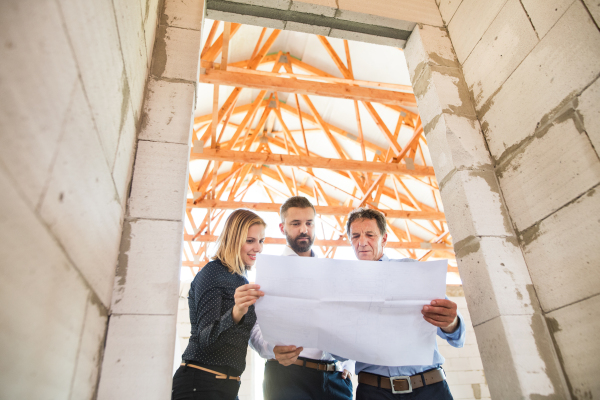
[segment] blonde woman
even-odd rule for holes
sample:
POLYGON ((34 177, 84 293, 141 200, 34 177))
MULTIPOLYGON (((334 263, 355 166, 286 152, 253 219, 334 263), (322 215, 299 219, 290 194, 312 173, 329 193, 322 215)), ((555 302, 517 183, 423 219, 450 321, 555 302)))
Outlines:
POLYGON ((172 400, 196 399, 209 400, 219 400, 236 399, 240 384, 240 376, 245 368, 245 361, 250 333, 256 321, 254 305, 258 298, 264 295, 259 286, 248 282, 245 272, 255 264, 257 254, 263 251, 266 224, 260 217, 251 211, 240 209, 233 212, 228 218, 222 233, 218 240, 216 253, 212 260, 201 269, 192 282, 188 298, 190 314, 191 332, 189 343, 182 357, 183 361, 173 378, 172 400))

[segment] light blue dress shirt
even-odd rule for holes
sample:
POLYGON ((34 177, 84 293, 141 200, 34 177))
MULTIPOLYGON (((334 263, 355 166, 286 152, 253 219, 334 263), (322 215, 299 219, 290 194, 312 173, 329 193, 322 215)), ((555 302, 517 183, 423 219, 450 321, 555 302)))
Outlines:
MULTIPOLYGON (((433 365, 394 366, 382 366, 364 363, 357 361, 355 365, 355 373, 366 372, 377 375, 389 377, 396 376, 410 376, 432 369, 440 367, 445 361, 444 357, 440 354, 436 342, 434 350, 433 365)), ((463 320, 462 315, 458 312, 459 325, 456 331, 452 333, 446 333, 437 327, 437 335, 447 341, 452 347, 460 348, 464 346, 466 329, 463 320)), ((412 262, 416 260, 407 258, 401 259, 389 259, 385 254, 380 261, 397 262, 412 262)))

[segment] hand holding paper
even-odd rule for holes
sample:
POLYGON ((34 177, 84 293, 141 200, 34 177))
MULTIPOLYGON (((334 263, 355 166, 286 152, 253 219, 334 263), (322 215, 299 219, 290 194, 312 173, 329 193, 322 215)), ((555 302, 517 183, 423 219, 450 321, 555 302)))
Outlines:
POLYGON ((276 345, 293 345, 320 349, 346 358, 378 365, 432 365, 436 332, 436 327, 425 320, 421 312, 424 306, 436 299, 444 298, 446 285, 445 280, 447 261, 398 263, 392 262, 336 260, 310 258, 269 256, 260 254, 258 258, 256 283, 260 284, 265 296, 256 302, 257 317, 265 340, 276 345))

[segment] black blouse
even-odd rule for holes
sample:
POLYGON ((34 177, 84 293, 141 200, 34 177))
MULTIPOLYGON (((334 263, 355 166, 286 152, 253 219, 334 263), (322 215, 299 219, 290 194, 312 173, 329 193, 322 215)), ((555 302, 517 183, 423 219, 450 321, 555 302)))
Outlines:
POLYGON ((248 312, 236 326, 232 318, 232 309, 235 304, 234 293, 239 286, 249 283, 246 277, 230 272, 218 259, 205 265, 195 277, 191 284, 188 300, 190 313, 191 335, 188 345, 182 357, 186 361, 193 361, 208 365, 232 367, 241 374, 244 370, 248 343, 251 330, 257 320, 254 305, 250 306, 248 312))

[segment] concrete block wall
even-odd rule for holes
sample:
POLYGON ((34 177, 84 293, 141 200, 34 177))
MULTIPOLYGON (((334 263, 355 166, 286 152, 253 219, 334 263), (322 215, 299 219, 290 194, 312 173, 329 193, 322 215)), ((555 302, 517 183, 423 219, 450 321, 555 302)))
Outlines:
POLYGON ((91 399, 95 396, 112 293, 124 215, 145 83, 157 25, 158 1, 116 1, 27 0, 0 2, 0 166, 0 327, 0 399, 52 398, 57 399, 91 399))
MULTIPOLYGON (((597 242, 600 235, 600 199, 598 193, 600 182, 600 132, 598 123, 600 114, 600 53, 599 6, 597 2, 576 0, 497 0, 490 2, 437 0, 457 56, 488 146, 492 165, 508 215, 531 280, 526 290, 539 299, 541 323, 546 324, 563 373, 568 391, 564 398, 584 399, 600 397, 600 384, 591 372, 600 370, 600 362, 596 356, 600 350, 600 342, 594 339, 600 312, 597 307, 600 290, 600 247, 597 242)), ((505 306, 516 307, 508 301, 505 306)))
MULTIPOLYGON (((460 62, 461 50, 455 50, 446 29, 425 25, 418 25, 408 40, 405 53, 413 86, 441 193, 463 283, 464 289, 491 395, 495 398, 564 398, 568 395, 562 369, 545 320, 541 314, 539 302, 504 199, 492 160, 460 62)), ((473 18, 471 12, 465 19, 474 21, 473 31, 484 31, 478 20, 487 18, 482 11, 481 18, 473 18)), ((463 35, 466 42, 472 41, 471 35, 463 35)))
POLYGON ((444 340, 438 337, 437 340, 439 351, 445 359, 443 367, 446 372, 448 384, 455 400, 469 400, 490 399, 490 394, 486 379, 478 345, 475 338, 475 333, 463 291, 461 286, 451 286, 447 294, 450 300, 454 301, 458 305, 458 309, 463 316, 466 326, 466 340, 464 348, 455 348, 451 346, 444 340))
MULTIPOLYGON (((132 181, 122 233, 118 263, 112 294, 110 317, 98 393, 98 400, 128 398, 165 399, 170 397, 176 336, 177 304, 183 240, 183 222, 187 192, 189 156, 196 85, 198 80, 201 31, 204 15, 204 3, 200 1, 165 0, 160 16, 143 103, 132 181)), ((132 64, 145 62, 146 56, 130 55, 132 64)))

